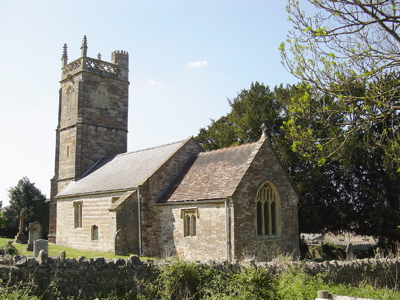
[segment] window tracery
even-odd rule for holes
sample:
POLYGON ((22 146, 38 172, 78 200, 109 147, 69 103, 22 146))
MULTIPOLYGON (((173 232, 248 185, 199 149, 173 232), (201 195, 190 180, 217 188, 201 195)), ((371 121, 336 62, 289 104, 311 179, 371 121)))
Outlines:
POLYGON ((256 200, 257 220, 257 234, 260 236, 272 236, 279 235, 279 198, 277 194, 271 184, 267 182, 262 185, 257 194, 256 200))
POLYGON ((197 215, 196 210, 185 210, 183 211, 184 229, 184 237, 195 237, 197 234, 197 215))

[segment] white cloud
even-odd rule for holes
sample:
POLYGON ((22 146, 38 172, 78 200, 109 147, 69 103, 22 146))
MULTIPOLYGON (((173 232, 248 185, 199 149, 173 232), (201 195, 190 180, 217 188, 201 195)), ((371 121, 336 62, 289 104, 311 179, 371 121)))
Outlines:
POLYGON ((190 62, 186 64, 187 67, 194 68, 203 67, 207 65, 207 61, 203 60, 204 61, 200 61, 190 62))
POLYGON ((147 85, 152 86, 157 84, 158 83, 154 80, 149 80, 148 82, 147 80, 147 85))

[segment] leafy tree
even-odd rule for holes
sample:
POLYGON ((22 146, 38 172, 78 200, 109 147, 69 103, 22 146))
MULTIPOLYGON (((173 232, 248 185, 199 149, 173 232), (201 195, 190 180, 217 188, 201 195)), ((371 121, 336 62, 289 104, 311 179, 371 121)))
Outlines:
MULTIPOLYGON (((0 213, 0 228, 4 226, 6 219, 7 218, 3 217, 3 213, 1 211, 0 213)), ((0 210, 2 206, 2 201, 0 201, 0 210)))
POLYGON ((302 82, 303 96, 291 99, 288 109, 290 113, 289 120, 286 124, 288 134, 294 139, 296 149, 307 156, 318 158, 322 164, 325 158, 334 156, 355 135, 367 131, 374 126, 381 126, 380 130, 370 137, 370 142, 381 148, 396 161, 400 163, 400 132, 399 128, 400 118, 399 82, 400 40, 400 2, 391 0, 372 1, 368 0, 308 0, 308 3, 295 0, 288 0, 287 10, 294 27, 289 33, 286 42, 281 44, 280 48, 284 66, 302 82), (329 135, 321 135, 321 131, 310 129, 309 124, 317 124, 323 128, 333 130, 329 135), (306 5, 310 12, 316 12, 309 18, 303 9, 306 5))
POLYGON ((15 234, 18 232, 19 222, 18 216, 20 215, 21 210, 24 210, 26 218, 25 223, 27 226, 30 222, 39 221, 43 226, 43 232, 46 236, 48 232, 49 214, 49 206, 46 202, 46 198, 37 187, 36 188, 34 183, 31 183, 27 177, 24 177, 19 180, 17 185, 8 189, 8 195, 10 202, 7 210, 4 214, 8 219, 6 225, 8 234, 15 234))
MULTIPOLYGON (((0 228, 2 228, 4 226, 7 219, 8 218, 3 217, 3 214, 4 213, 0 212, 0 228)), ((0 207, 1 209, 1 204, 0 207)))

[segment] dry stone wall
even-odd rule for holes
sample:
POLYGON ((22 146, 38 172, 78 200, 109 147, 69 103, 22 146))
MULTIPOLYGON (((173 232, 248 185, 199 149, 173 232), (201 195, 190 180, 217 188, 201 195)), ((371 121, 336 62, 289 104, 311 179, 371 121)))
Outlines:
MULTIPOLYGON (((58 257, 52 257, 40 256, 36 259, 32 257, 4 255, 0 257, 0 279, 11 284, 22 282, 31 283, 43 290, 48 290, 52 289, 62 295, 87 296, 93 297, 98 294, 107 292, 116 289, 122 292, 126 292, 137 288, 138 279, 149 278, 157 275, 157 263, 150 260, 142 263, 138 257, 132 256, 128 259, 107 259, 103 258, 87 259, 83 257, 76 259, 66 259, 62 256, 58 257)), ((323 273, 328 274, 326 278, 337 283, 353 283, 364 282, 387 288, 399 288, 398 283, 400 268, 400 258, 394 259, 369 259, 349 261, 329 261, 321 263, 300 261, 294 262, 285 262, 276 260, 271 262, 253 264, 258 267, 269 269, 273 274, 277 274, 291 267, 299 267, 307 273, 314 275, 323 273)), ((210 262, 211 266, 223 270, 238 270, 243 264, 228 264, 224 263, 218 264, 210 262)))

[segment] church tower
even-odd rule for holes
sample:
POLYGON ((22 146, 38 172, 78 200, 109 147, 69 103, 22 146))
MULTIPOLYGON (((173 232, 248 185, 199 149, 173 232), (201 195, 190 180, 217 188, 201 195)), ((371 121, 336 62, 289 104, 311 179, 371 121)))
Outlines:
POLYGON ((56 228, 57 206, 55 196, 71 182, 79 180, 84 173, 101 157, 116 155, 127 151, 128 101, 128 93, 129 83, 128 79, 129 57, 128 53, 124 51, 114 51, 111 55, 111 62, 102 61, 100 53, 96 59, 87 56, 88 49, 86 36, 84 36, 81 48, 81 57, 69 63, 68 62, 67 44, 64 45, 62 61, 61 87, 59 93, 59 101, 58 124, 56 132, 55 175, 52 180, 51 185, 50 214, 50 223, 49 242, 56 242, 56 228))

